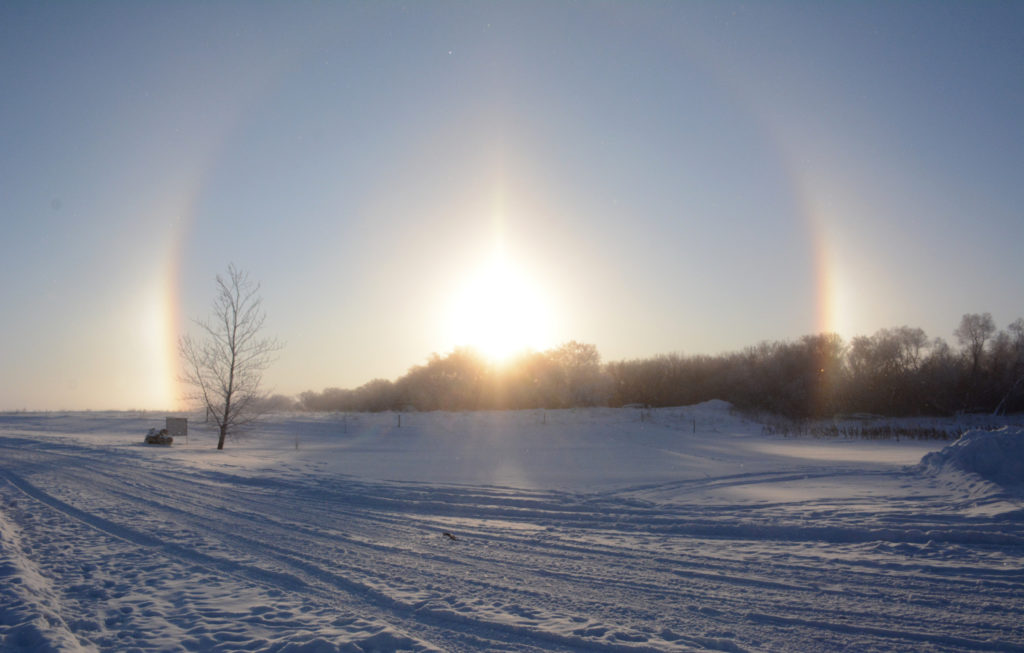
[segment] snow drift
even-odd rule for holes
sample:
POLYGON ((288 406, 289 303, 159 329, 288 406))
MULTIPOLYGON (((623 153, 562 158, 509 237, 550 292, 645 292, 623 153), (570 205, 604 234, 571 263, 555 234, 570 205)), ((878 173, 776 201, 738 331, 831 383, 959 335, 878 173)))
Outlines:
POLYGON ((976 475, 1002 489, 1017 493, 1024 493, 1024 429, 1017 427, 1005 427, 996 431, 971 430, 965 433, 955 442, 941 450, 927 454, 923 457, 919 466, 925 472, 937 474, 950 470, 976 475))

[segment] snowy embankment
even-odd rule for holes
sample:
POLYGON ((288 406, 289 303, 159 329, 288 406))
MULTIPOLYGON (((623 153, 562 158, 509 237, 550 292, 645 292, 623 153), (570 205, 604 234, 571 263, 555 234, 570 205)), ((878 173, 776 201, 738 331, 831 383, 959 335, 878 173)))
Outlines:
MULTIPOLYGON (((926 455, 919 466, 923 470, 937 475, 954 474, 951 483, 989 484, 1004 491, 1024 496, 1024 429, 1005 427, 994 431, 982 431, 974 430, 964 433, 956 442, 940 451, 926 455)), ((990 488, 983 488, 982 493, 988 493, 990 488)))
POLYGON ((161 420, 124 414, 0 415, 0 651, 88 650, 197 651, 639 651, 1024 650, 1024 490, 1020 483, 1024 434, 1017 430, 969 434, 957 442, 867 442, 787 439, 762 435, 761 429, 714 402, 696 407, 658 410, 642 420, 639 410, 609 410, 444 414, 376 415, 278 415, 220 453, 213 449, 214 435, 194 423, 192 436, 167 448, 142 446, 142 435, 161 420))

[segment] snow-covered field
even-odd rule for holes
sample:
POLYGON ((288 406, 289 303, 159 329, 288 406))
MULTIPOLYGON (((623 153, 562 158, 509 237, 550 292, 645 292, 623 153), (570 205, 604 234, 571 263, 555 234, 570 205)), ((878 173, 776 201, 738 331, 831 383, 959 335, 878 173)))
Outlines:
POLYGON ((221 453, 214 450, 214 434, 193 421, 190 438, 169 448, 141 445, 146 430, 162 426, 162 416, 96 413, 0 415, 0 650, 7 651, 674 651, 1024 651, 1024 435, 1016 430, 972 435, 938 453, 948 442, 846 441, 780 438, 713 402, 696 407, 656 410, 648 422, 630 409, 451 414, 393 415, 276 415, 221 453))

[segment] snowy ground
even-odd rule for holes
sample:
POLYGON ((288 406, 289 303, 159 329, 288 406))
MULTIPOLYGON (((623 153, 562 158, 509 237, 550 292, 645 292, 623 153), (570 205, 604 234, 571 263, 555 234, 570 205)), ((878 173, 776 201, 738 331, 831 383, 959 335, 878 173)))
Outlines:
POLYGON ((770 437, 714 402, 696 407, 654 411, 652 423, 633 410, 404 414, 399 429, 396 415, 278 415, 220 453, 213 449, 214 435, 194 425, 189 440, 164 449, 140 444, 147 429, 162 426, 160 416, 97 413, 0 415, 0 651, 676 651, 1024 651, 1024 481, 1019 433, 1002 433, 998 442, 979 436, 918 462, 949 443, 827 441, 770 437))

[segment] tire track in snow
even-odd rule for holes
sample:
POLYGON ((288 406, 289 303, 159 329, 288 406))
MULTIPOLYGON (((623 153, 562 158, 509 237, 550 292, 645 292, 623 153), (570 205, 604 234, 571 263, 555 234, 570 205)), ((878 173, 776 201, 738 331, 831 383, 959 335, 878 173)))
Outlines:
POLYGON ((188 548, 121 525, 92 513, 81 510, 52 496, 7 470, 0 470, 0 477, 28 497, 50 508, 106 534, 141 547, 160 551, 169 556, 220 572, 245 576, 253 580, 291 591, 301 591, 308 588, 297 577, 247 566, 226 559, 216 558, 188 548))
MULTIPOLYGON (((496 642, 507 640, 510 636, 521 645, 522 650, 535 646, 543 650, 553 650, 552 645, 569 650, 641 651, 673 650, 683 646, 691 646, 698 641, 679 635, 672 641, 664 640, 657 646, 646 645, 647 636, 633 636, 634 642, 606 642, 580 635, 568 635, 534 628, 529 625, 490 620, 424 602, 408 603, 374 586, 327 570, 330 560, 319 560, 320 566, 293 555, 288 549, 273 545, 263 539, 251 539, 234 532, 223 533, 243 545, 243 550, 250 556, 255 550, 263 554, 262 560, 271 559, 291 568, 291 572, 285 573, 204 554, 184 546, 163 540, 80 509, 52 496, 10 472, 0 470, 9 483, 28 497, 97 530, 135 545, 160 551, 166 555, 206 568, 213 572, 229 574, 293 593, 314 593, 336 599, 338 590, 399 618, 398 622, 411 621, 410 626, 415 629, 431 626, 448 631, 463 629, 468 636, 481 637, 496 642), (325 585, 336 590, 325 594, 325 585)), ((726 645, 724 650, 740 650, 736 647, 726 645)), ((150 507, 160 507, 156 502, 149 502, 150 507)))
MULTIPOLYGON (((814 590, 817 589, 810 586, 801 587, 782 584, 774 584, 767 582, 761 583, 757 579, 749 578, 738 579, 741 583, 750 585, 764 589, 779 589, 786 590, 795 589, 814 590)), ((702 576, 707 580, 716 577, 707 573, 702 576)), ((876 634, 895 631, 887 631, 883 629, 877 629, 876 634)), ((543 570, 539 569, 535 572, 544 574, 543 570)), ((589 580, 593 581, 598 580, 590 576, 589 580)), ((550 576, 556 574, 546 573, 550 576)), ((847 594, 849 590, 845 590, 847 594)))
POLYGON ((752 612, 745 617, 752 622, 788 626, 798 626, 850 634, 867 634, 886 639, 906 640, 917 643, 924 643, 941 646, 952 646, 974 651, 998 651, 1017 652, 1024 651, 1024 644, 991 640, 982 640, 946 635, 940 635, 911 631, 898 631, 846 623, 826 622, 752 612))
MULTIPOLYGON (((763 590, 769 589, 784 590, 800 589, 812 592, 817 590, 814 580, 803 586, 795 586, 791 584, 777 584, 773 585, 769 582, 761 582, 755 577, 748 576, 736 577, 732 574, 726 573, 724 566, 719 565, 721 567, 715 574, 709 573, 699 575, 705 580, 716 580, 720 583, 738 583, 763 590)), ((588 584, 596 584, 602 587, 606 588, 614 584, 602 580, 595 576, 587 576, 588 584)), ((590 548, 578 547, 576 551, 593 555, 595 547, 591 544, 590 548)), ((531 571, 538 574, 549 576, 553 575, 538 566, 531 571)), ((621 556, 625 553, 620 549, 610 549, 610 556, 621 556)), ((608 567, 608 563, 598 563, 593 566, 598 569, 604 569, 608 567)), ((872 589, 857 593, 863 596, 870 596, 872 589)), ((775 576, 781 576, 785 568, 775 570, 775 576)), ((835 591, 850 594, 850 587, 835 591)), ((871 587, 874 583, 870 581, 863 583, 865 588, 871 587)), ((571 574, 563 574, 564 577, 571 577, 571 574)), ((535 547, 532 542, 530 548, 535 547)), ((791 575, 787 571, 786 576, 791 575)))
MULTIPOLYGON (((91 652, 98 650, 89 643, 83 643, 72 631, 58 609, 59 603, 52 580, 45 576, 22 547, 20 528, 9 520, 0 508, 0 578, 4 579, 0 594, 0 645, 10 650, 37 648, 52 640, 59 650, 91 652)), ((9 481, 3 479, 4 483, 10 485, 9 481)))
MULTIPOLYGON (((70 497, 81 510, 121 523, 124 513, 109 508, 131 502, 158 521, 187 523, 228 554, 250 555, 259 568, 285 569, 291 577, 341 600, 362 601, 358 589, 342 587, 328 574, 365 584, 402 608, 381 611, 389 624, 430 632, 451 631, 434 641, 462 645, 471 637, 520 650, 540 648, 632 650, 663 640, 665 647, 790 650, 795 640, 819 649, 830 632, 850 635, 842 642, 860 649, 902 649, 909 641, 947 649, 970 648, 973 642, 1012 643, 1024 619, 1024 595, 1013 570, 1001 570, 981 558, 965 558, 958 567, 916 557, 911 548, 927 555, 925 536, 966 526, 963 540, 995 554, 1019 552, 1020 546, 986 537, 986 528, 998 533, 995 522, 929 514, 925 503, 908 530, 875 522, 861 525, 868 536, 852 537, 863 514, 821 516, 829 528, 807 527, 800 512, 821 510, 812 503, 750 507, 740 511, 704 507, 662 506, 617 496, 524 492, 502 488, 447 487, 309 480, 301 483, 268 482, 220 473, 167 473, 154 458, 138 471, 127 458, 102 472, 87 468, 98 459, 85 455, 79 478, 54 481, 94 488, 97 497, 70 497), (465 520, 460 544, 443 548, 423 534, 455 520, 465 520), (355 537, 326 522, 341 515, 363 533, 355 537), (211 495, 212 489, 239 488, 231 498, 211 495), (479 624, 501 619, 501 630, 485 631, 479 624), (572 614, 584 619, 567 629, 564 624, 572 614), (636 623, 646 625, 643 633, 629 632, 636 623), (539 527, 528 531, 515 527, 532 523, 539 527), (647 643, 627 640, 646 635, 647 643), (668 608, 670 616, 651 616, 668 608), (865 627, 851 631, 851 621, 865 627)), ((999 524, 1003 534, 1020 533, 1018 524, 999 524)))

